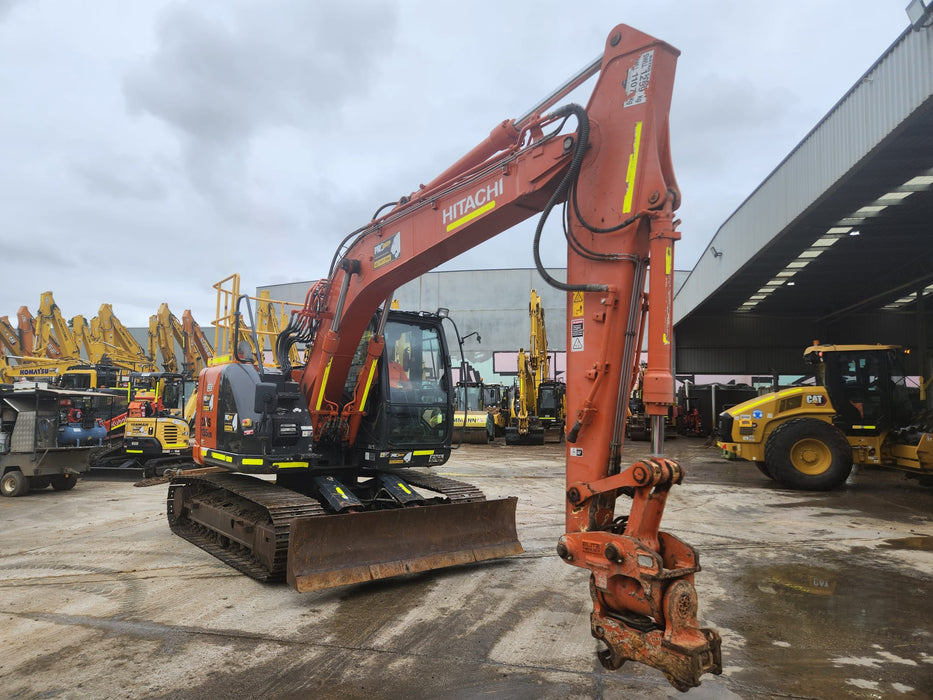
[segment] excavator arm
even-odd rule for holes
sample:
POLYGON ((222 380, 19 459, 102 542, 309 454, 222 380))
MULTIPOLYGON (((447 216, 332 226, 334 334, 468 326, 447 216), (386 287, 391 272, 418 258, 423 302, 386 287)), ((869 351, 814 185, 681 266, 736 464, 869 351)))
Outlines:
POLYGON ((535 290, 531 290, 529 306, 530 326, 530 355, 532 366, 535 376, 535 389, 550 379, 550 371, 544 309, 541 298, 535 290))
POLYGON ((195 320, 190 310, 185 310, 182 315, 182 324, 185 341, 183 345, 186 361, 186 367, 192 368, 192 376, 197 376, 203 368, 207 366, 210 360, 214 355, 214 350, 199 325, 195 320))
POLYGON ((21 306, 17 312, 17 324, 23 356, 33 356, 35 343, 35 320, 27 306, 21 306))
MULTIPOLYGON (((700 568, 694 549, 658 528, 670 488, 683 480, 684 469, 662 456, 663 418, 674 399, 671 353, 674 242, 680 237, 673 216, 681 201, 670 157, 668 123, 677 49, 622 24, 611 31, 602 57, 523 117, 497 125, 489 137, 438 177, 344 240, 334 259, 330 277, 311 288, 304 309, 294 313, 285 336, 312 339, 308 363, 300 374, 300 385, 309 406, 316 435, 330 430, 351 444, 366 402, 342 398, 350 364, 366 325, 399 286, 539 212, 542 216, 534 238, 535 261, 546 282, 567 292, 567 448, 566 534, 559 540, 558 553, 568 563, 591 571, 592 633, 607 645, 599 658, 607 668, 617 668, 629 658, 661 669, 678 690, 696 686, 702 673, 721 673, 720 642, 717 632, 699 628, 693 577, 700 568), (654 424, 653 456, 624 468, 621 459, 626 407, 637 353, 646 278, 648 282, 648 365, 644 380, 644 399, 654 424), (540 262, 539 249, 544 220, 554 207, 563 204, 568 251, 566 284, 549 277, 540 262), (586 108, 573 105, 547 110, 585 80, 599 74, 586 108), (628 515, 616 516, 618 498, 632 498, 628 515)), ((375 333, 370 357, 377 358, 382 337, 375 333)), ((358 383, 371 382, 372 372, 360 372, 358 383)), ((359 383, 353 396, 368 395, 359 383)))
POLYGON ((8 316, 0 316, 0 348, 4 353, 16 356, 22 356, 23 354, 19 333, 12 325, 9 320, 8 316))
MULTIPOLYGON (((150 318, 149 345, 149 356, 154 360, 156 356, 155 352, 156 348, 161 355, 164 372, 175 373, 179 371, 178 363, 175 352, 175 342, 184 348, 185 342, 184 330, 182 324, 169 308, 167 303, 162 302, 159 307, 155 316, 150 318)), ((190 370, 186 362, 183 368, 187 374, 190 370)))
POLYGON ((41 356, 43 352, 47 357, 54 359, 80 359, 80 350, 60 312, 51 292, 43 292, 40 297, 40 308, 34 323, 36 335, 35 339, 34 354, 41 356))
POLYGON ((94 334, 83 315, 76 315, 71 320, 74 337, 79 346, 83 348, 85 354, 88 360, 92 364, 100 364, 104 361, 108 349, 100 338, 94 334))
POLYGON ((92 320, 91 329, 93 335, 97 335, 108 349, 108 353, 115 365, 139 371, 155 371, 156 367, 154 361, 147 356, 146 352, 114 314, 111 304, 104 303, 99 308, 97 317, 92 320))

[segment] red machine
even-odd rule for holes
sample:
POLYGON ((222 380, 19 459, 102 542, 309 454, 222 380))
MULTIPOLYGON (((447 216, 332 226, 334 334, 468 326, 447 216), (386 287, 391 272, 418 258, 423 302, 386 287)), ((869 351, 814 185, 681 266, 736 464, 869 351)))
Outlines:
POLYGON ((327 278, 316 284, 278 342, 281 376, 246 358, 206 369, 200 374, 195 460, 234 472, 276 473, 277 485, 235 473, 173 480, 167 507, 173 530, 248 573, 264 580, 285 574, 295 588, 307 590, 520 552, 514 530, 514 501, 487 501, 473 488, 408 468, 443 464, 449 452, 450 385, 439 362, 446 354, 436 316, 388 311, 396 288, 538 212, 542 216, 533 242, 536 262, 544 281, 567 292, 566 532, 556 549, 565 562, 591 570, 592 633, 608 647, 598 655, 604 666, 615 669, 629 658, 659 668, 680 691, 699 684, 702 673, 721 673, 719 634, 698 626, 694 575, 700 568, 695 550, 659 528, 669 489, 683 479, 684 469, 662 456, 665 417, 675 398, 671 358, 674 241, 680 238, 673 218, 680 201, 669 150, 668 120, 677 49, 622 24, 610 32, 603 56, 523 117, 498 124, 489 137, 442 174, 342 241, 327 278), (650 344, 642 397, 652 421, 652 457, 626 467, 621 462, 627 404, 640 337, 646 332, 650 344), (562 203, 568 249, 566 284, 550 278, 537 253, 545 218, 562 203), (399 361, 419 388, 402 399, 389 387, 386 366, 399 361), (587 106, 552 106, 597 72, 598 78, 587 106), (306 367, 290 370, 286 352, 296 341, 310 346, 306 367), (633 499, 627 516, 615 515, 619 496, 633 499), (416 486, 441 494, 411 503, 416 486), (402 415, 414 418, 415 443, 400 421, 402 415))

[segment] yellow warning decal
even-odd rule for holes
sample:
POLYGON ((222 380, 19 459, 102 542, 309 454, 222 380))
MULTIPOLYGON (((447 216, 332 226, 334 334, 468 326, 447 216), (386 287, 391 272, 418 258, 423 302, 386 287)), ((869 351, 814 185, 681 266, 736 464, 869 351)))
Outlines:
POLYGON ((572 299, 572 317, 582 317, 584 314, 584 295, 582 291, 574 291, 572 299))
POLYGON ((635 133, 633 143, 633 151, 629 158, 626 176, 627 191, 626 192, 623 205, 623 213, 630 213, 632 209, 632 205, 640 146, 640 140, 642 128, 642 122, 638 121, 635 125, 635 133))
POLYGON ((228 462, 232 462, 232 456, 212 451, 210 455, 213 458, 222 461, 228 462))
POLYGON ((365 387, 361 401, 360 400, 359 410, 364 410, 370 389, 372 385, 377 365, 377 360, 372 360, 371 366, 369 374, 367 378, 365 387))
POLYGON ((416 450, 412 452, 414 456, 425 456, 434 454, 435 450, 416 450))
POLYGON ((673 252, 671 247, 667 247, 665 253, 665 265, 666 275, 670 275, 672 272, 672 252, 673 252))
POLYGON ((309 463, 302 461, 297 461, 295 462, 279 462, 273 463, 274 467, 279 469, 298 468, 307 468, 309 463))
POLYGON ((262 465, 265 461, 261 458, 245 458, 241 461, 243 465, 248 466, 262 465))
POLYGON ((342 498, 346 499, 347 497, 346 493, 340 487, 336 487, 335 490, 342 498))
POLYGON ((411 491, 402 483, 398 481, 397 486, 400 488, 407 494, 411 495, 411 491))
POLYGON ((132 450, 128 449, 127 448, 126 453, 131 454, 142 454, 144 450, 132 450))
POLYGON ((328 362, 322 379, 321 384, 318 395, 318 400, 316 406, 316 410, 320 410, 323 402, 324 396, 324 392, 327 382, 332 361, 332 357, 328 362))

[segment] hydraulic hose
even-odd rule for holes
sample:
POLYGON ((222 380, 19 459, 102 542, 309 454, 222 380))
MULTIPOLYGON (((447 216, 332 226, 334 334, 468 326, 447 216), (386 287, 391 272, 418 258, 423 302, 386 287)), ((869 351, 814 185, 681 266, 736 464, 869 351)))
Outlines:
POLYGON ((589 141, 589 120, 585 109, 577 104, 567 104, 550 115, 555 118, 574 116, 578 122, 577 137, 573 146, 574 150, 569 168, 546 204, 538 221, 533 242, 533 253, 537 271, 548 285, 563 291, 608 292, 608 286, 603 284, 593 284, 573 285, 562 282, 552 277, 543 266, 540 255, 540 242, 546 220, 556 204, 566 199, 574 182, 578 176, 589 141))

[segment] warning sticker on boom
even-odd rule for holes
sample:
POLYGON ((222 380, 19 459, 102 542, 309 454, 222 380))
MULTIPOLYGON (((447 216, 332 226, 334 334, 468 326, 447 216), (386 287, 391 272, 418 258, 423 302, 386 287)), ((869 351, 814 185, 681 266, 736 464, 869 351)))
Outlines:
POLYGON ((574 291, 572 299, 572 315, 575 317, 580 317, 584 315, 584 299, 583 292, 579 291, 574 291))
POLYGON ((396 232, 392 237, 381 242, 374 246, 373 267, 375 270, 399 258, 401 254, 400 236, 400 232, 396 232))
POLYGON ((571 319, 570 325, 571 337, 570 351, 580 351, 584 350, 584 319, 580 318, 571 319))

